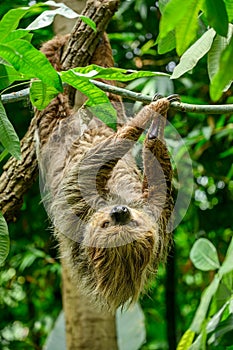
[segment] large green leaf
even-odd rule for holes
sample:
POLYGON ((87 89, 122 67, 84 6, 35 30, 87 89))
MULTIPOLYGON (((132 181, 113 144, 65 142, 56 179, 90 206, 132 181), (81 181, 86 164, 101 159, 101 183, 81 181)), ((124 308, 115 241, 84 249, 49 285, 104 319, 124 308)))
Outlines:
POLYGON ((17 71, 23 74, 28 78, 39 78, 43 83, 54 87, 59 93, 63 90, 61 82, 58 74, 47 59, 44 54, 39 51, 32 46, 28 41, 18 39, 11 42, 4 44, 0 44, 0 56, 12 65, 15 69, 17 71))
POLYGON ((30 7, 23 7, 25 8, 21 8, 13 9, 9 11, 5 14, 0 22, 0 42, 3 42, 11 32, 17 28, 20 20, 27 12, 29 8, 30 7))
POLYGON ((80 91, 88 97, 87 106, 91 107, 91 111, 101 120, 107 125, 114 129, 116 128, 117 116, 116 111, 111 104, 104 92, 91 83, 87 77, 73 70, 68 70, 70 71, 65 71, 60 73, 63 82, 67 83, 75 88, 80 91))
POLYGON ((160 37, 161 39, 166 37, 168 33, 172 31, 186 14, 189 10, 189 7, 193 5, 192 4, 195 0, 186 1, 180 0, 170 0, 165 6, 163 10, 163 14, 161 18, 160 25, 160 37), (174 13, 174 8, 176 11, 175 15, 174 13))
POLYGON ((229 305, 230 304, 229 300, 224 303, 224 304, 218 312, 213 316, 212 317, 208 323, 206 329, 207 333, 209 333, 215 330, 221 320, 223 314, 225 310, 229 305))
MULTIPOLYGON (((10 85, 10 82, 6 68, 6 65, 1 63, 0 62, 0 90, 5 88, 6 87, 10 85)), ((1 62, 1 59, 0 61, 1 62)))
MULTIPOLYGON (((6 64, 0 63, 0 90, 1 90, 7 87, 12 83, 17 80, 17 81, 22 80, 26 80, 27 78, 25 75, 18 72, 13 67, 8 64, 6 64)), ((1 58, 0 61, 1 63, 1 58)))
POLYGON ((196 333, 199 333, 201 329, 202 325, 207 313, 211 301, 213 296, 216 292, 219 286, 220 280, 220 278, 216 274, 213 280, 210 284, 204 291, 202 294, 200 303, 196 311, 194 318, 190 327, 190 331, 191 330, 196 333))
POLYGON ((208 72, 210 80, 211 81, 219 69, 219 65, 222 52, 226 47, 228 43, 226 38, 225 38, 222 36, 216 35, 211 48, 208 53, 208 58, 207 62, 208 72))
MULTIPOLYGON (((186 50, 196 37, 197 33, 198 25, 198 15, 202 6, 203 0, 191 0, 187 1, 177 0, 170 0, 164 8, 160 23, 160 29, 159 36, 157 42, 163 44, 163 38, 168 49, 174 45, 174 38, 171 42, 171 32, 175 29, 176 49, 178 54, 180 55, 186 50), (174 8, 176 12, 174 13, 174 8)), ((161 53, 161 47, 160 50, 161 53)))
POLYGON ((216 349, 216 345, 219 346, 217 345, 221 344, 221 339, 224 339, 223 345, 228 346, 232 345, 233 329, 233 314, 230 314, 226 319, 219 323, 214 332, 214 337, 212 337, 210 338, 208 343, 213 345, 216 349))
POLYGON ((193 263, 195 267, 203 271, 215 270, 219 268, 220 266, 216 249, 212 243, 208 240, 204 238, 199 238, 194 244, 191 250, 190 254, 190 258, 193 263))
POLYGON ((67 18, 72 19, 80 17, 80 18, 94 30, 96 30, 96 24, 89 18, 85 16, 81 15, 78 14, 64 4, 62 3, 57 3, 54 1, 48 1, 43 4, 45 5, 54 7, 58 8, 54 10, 47 10, 45 11, 32 22, 27 28, 29 30, 34 30, 38 29, 43 28, 50 25, 53 21, 55 16, 57 15, 61 15, 67 18))
POLYGON ((30 99, 32 104, 39 110, 43 110, 49 103, 58 93, 56 89, 52 86, 48 86, 40 81, 33 81, 30 88, 30 99))
POLYGON ((228 248, 226 256, 224 262, 223 261, 222 265, 219 270, 219 275, 222 276, 225 274, 226 274, 231 271, 233 271, 233 237, 228 248))
POLYGON ((165 7, 169 1, 170 0, 160 0, 158 1, 159 7, 159 9, 162 15, 164 12, 165 7))
POLYGON ((18 137, 12 125, 7 117, 4 107, 1 101, 0 102, 0 141, 3 145, 15 158, 19 160, 21 158, 20 147, 20 142, 18 137))
POLYGON ((5 38, 4 43, 5 43, 18 39, 25 39, 23 40, 31 41, 33 34, 29 33, 29 31, 24 29, 17 29, 19 30, 14 30, 5 38))
POLYGON ((210 26, 215 29, 216 32, 220 35, 226 37, 228 32, 228 17, 225 4, 223 0, 205 0, 205 3, 204 10, 206 14, 207 19, 210 26))
POLYGON ((198 23, 198 16, 203 0, 191 0, 182 3, 188 3, 189 5, 188 10, 185 14, 181 19, 176 27, 176 50, 178 54, 178 55, 182 55, 193 42, 196 38, 197 37, 198 23))
POLYGON ((9 252, 10 244, 9 234, 7 224, 1 212, 0 213, 0 265, 2 265, 6 258, 9 252))
POLYGON ((233 4, 232 0, 224 0, 225 3, 228 16, 228 21, 231 22, 232 22, 233 18, 233 4))
POLYGON ((137 71, 129 70, 118 68, 106 68, 96 65, 93 65, 95 64, 84 67, 79 67, 72 69, 72 71, 79 74, 80 76, 83 75, 83 77, 90 79, 101 79, 121 81, 128 81, 143 77, 147 77, 164 76, 169 77, 169 74, 160 72, 142 71, 137 71))
POLYGON ((158 44, 158 52, 159 54, 163 54, 172 50, 176 47, 176 44, 175 31, 173 30, 168 33, 167 34, 164 38, 160 38, 160 36, 159 35, 156 43, 158 44))
POLYGON ((223 91, 227 88, 228 88, 231 83, 233 79, 233 67, 232 63, 233 59, 233 35, 232 37, 229 44, 224 50, 220 58, 219 70, 218 71, 213 78, 210 87, 210 94, 212 99, 214 100, 218 100, 221 96, 223 91))
POLYGON ((202 35, 202 37, 197 40, 182 56, 180 62, 175 68, 171 77, 171 78, 176 79, 188 71, 189 71, 195 67, 197 63, 209 50, 212 44, 214 38, 216 34, 214 30, 210 29, 202 35))

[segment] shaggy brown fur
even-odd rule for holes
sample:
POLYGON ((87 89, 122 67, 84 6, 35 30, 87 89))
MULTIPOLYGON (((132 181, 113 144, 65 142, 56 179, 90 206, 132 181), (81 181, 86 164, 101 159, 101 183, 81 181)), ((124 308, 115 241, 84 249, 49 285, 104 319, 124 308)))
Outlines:
MULTIPOLYGON (((42 113, 38 111, 38 128, 36 137, 38 141, 38 156, 41 172, 41 186, 48 212, 52 220, 59 243, 62 257, 67 260, 72 270, 73 277, 77 285, 96 304, 114 311, 118 307, 137 300, 140 293, 144 290, 147 280, 155 274, 160 261, 165 261, 171 241, 170 227, 168 228, 170 216, 172 210, 171 183, 172 171, 169 157, 163 137, 166 113, 170 104, 169 99, 163 98, 144 107, 135 118, 131 119, 115 132, 81 108, 75 115, 69 109, 66 96, 60 94, 42 113), (139 171, 131 151, 135 143, 150 123, 151 124, 143 145, 143 156, 144 174, 139 171)), ((60 69, 60 52, 67 39, 55 38, 41 49, 49 58, 56 68, 60 69)), ((109 52, 100 56, 108 58, 110 48, 106 43, 103 49, 109 52)), ((98 52, 96 52, 95 63, 102 64, 96 60, 98 52)))

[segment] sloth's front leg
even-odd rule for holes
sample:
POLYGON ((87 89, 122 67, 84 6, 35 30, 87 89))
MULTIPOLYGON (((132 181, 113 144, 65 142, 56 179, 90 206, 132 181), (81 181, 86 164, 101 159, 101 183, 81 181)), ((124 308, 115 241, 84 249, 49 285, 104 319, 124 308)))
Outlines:
MULTIPOLYGON (((164 138, 164 130, 166 123, 167 113, 167 109, 165 110, 160 109, 162 113, 158 111, 157 115, 153 120, 144 142, 143 152, 144 174, 143 188, 144 196, 147 198, 156 218, 164 214, 166 210, 166 216, 168 220, 172 207, 173 203, 171 195, 172 169, 169 155, 164 138)), ((175 101, 179 101, 179 95, 172 95, 166 98, 168 104, 169 103, 175 101)), ((164 100, 164 98, 160 98, 160 96, 156 96, 157 102, 153 102, 158 105, 159 102, 164 100)))

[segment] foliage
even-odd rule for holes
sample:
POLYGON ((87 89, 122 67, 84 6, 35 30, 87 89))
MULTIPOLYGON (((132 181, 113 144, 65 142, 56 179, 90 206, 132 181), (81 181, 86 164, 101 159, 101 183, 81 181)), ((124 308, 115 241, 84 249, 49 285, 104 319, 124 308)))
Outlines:
POLYGON ((165 53, 176 47, 177 54, 181 57, 180 63, 175 68, 171 78, 176 79, 192 69, 203 56, 208 52, 208 73, 211 81, 210 88, 210 95, 213 100, 218 100, 221 96, 223 90, 228 88, 231 83, 233 76, 230 63, 232 59, 233 51, 232 21, 233 17, 232 7, 228 1, 218 0, 193 0, 185 2, 178 0, 170 0, 164 8, 164 1, 160 1, 162 14, 160 25, 160 32, 157 40, 159 53, 165 53), (197 41, 198 32, 202 34, 197 41), (176 12, 176 16, 174 16, 174 8, 176 12))
MULTIPOLYGON (((37 79, 31 88, 31 100, 42 109, 62 87, 62 81, 72 83, 75 87, 91 91, 94 87, 89 81, 105 73, 105 77, 125 81, 123 77, 128 70, 148 71, 146 76, 142 75, 129 83, 128 87, 153 96, 155 92, 167 95, 174 92, 179 93, 183 102, 202 104, 208 104, 221 97, 220 103, 233 103, 232 91, 229 87, 232 79, 232 29, 233 11, 232 2, 228 0, 192 0, 185 2, 181 0, 159 0, 160 11, 153 0, 131 0, 122 2, 118 12, 108 28, 116 64, 126 70, 105 70, 92 66, 84 70, 78 69, 59 75, 46 63, 45 70, 29 70, 15 57, 14 42, 25 49, 19 52, 24 58, 29 52, 36 57, 38 52, 31 44, 51 36, 51 32, 41 29, 35 30, 33 38, 29 28, 31 19, 35 20, 48 5, 35 5, 22 11, 17 8, 11 15, 15 19, 7 21, 0 37, 0 55, 5 60, 0 63, 0 89, 4 89, 15 81, 20 82, 33 78, 37 79), (163 74, 172 74, 172 80, 163 74), (150 72, 162 72, 159 76, 150 72), (222 96, 222 90, 228 88, 222 96), (51 73, 51 80, 46 79, 51 73)), ((232 266, 232 244, 228 247, 232 234, 233 169, 232 163, 233 115, 206 116, 201 114, 171 113, 170 120, 183 139, 192 159, 194 191, 188 211, 175 231, 175 248, 174 259, 169 259, 169 266, 174 268, 174 275, 166 275, 164 267, 160 268, 157 280, 152 283, 146 296, 140 299, 146 317, 147 341, 142 350, 175 348, 174 341, 170 340, 170 331, 173 317, 176 324, 176 336, 179 341, 178 349, 232 349, 232 266), (176 298, 176 306, 172 308, 170 298, 176 298), (173 293, 168 295, 169 288, 173 293)), ((39 197, 35 186, 26 197, 18 223, 10 224, 11 250, 5 264, 0 273, 0 315, 0 341, 4 349, 41 349, 54 321, 61 309, 60 296, 60 269, 56 257, 55 243, 48 239, 46 216, 42 208, 38 209, 39 197)), ((20 137, 25 131, 30 118, 29 108, 21 103, 5 106, 6 112, 0 116, 0 131, 7 130, 1 138, 3 146, 10 150, 12 137, 8 140, 8 133, 16 138, 15 133, 5 126, 7 113, 20 137)), ((173 148, 176 142, 168 132, 168 141, 173 148)), ((180 159, 184 153, 184 147, 180 146, 177 150, 180 159)), ((3 1, 4 14, 9 8, 9 2, 3 1)), ((105 98, 103 93, 98 91, 96 100, 105 98)), ((27 1, 21 0, 16 5, 27 5, 27 1)), ((1 254, 3 260, 7 252, 7 247, 1 254)), ((5 224, 0 217, 0 226, 5 228, 5 224)), ((108 118, 107 124, 113 120, 108 118)))
POLYGON ((205 348, 206 344, 210 345, 219 349, 223 347, 232 345, 232 317, 233 313, 232 304, 233 300, 232 289, 233 270, 232 266, 233 252, 233 238, 230 244, 224 261, 220 267, 216 249, 211 242, 203 238, 201 238, 196 241, 190 253, 190 257, 195 267, 203 271, 215 270, 218 269, 212 281, 202 294, 200 305, 199 305, 194 318, 190 327, 183 336, 178 345, 178 350, 189 349, 200 349, 205 348), (194 343, 193 340, 196 333, 198 336, 194 343))
POLYGON ((2 214, 0 212, 0 240, 1 244, 0 249, 0 265, 3 263, 7 256, 9 252, 9 234, 7 224, 2 214))

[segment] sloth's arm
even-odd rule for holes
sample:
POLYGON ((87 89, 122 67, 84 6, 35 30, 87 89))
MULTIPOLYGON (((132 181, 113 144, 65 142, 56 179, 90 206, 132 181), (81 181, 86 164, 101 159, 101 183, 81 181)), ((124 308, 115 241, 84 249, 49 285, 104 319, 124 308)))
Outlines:
POLYGON ((153 122, 151 127, 148 132, 144 143, 143 154, 144 173, 143 190, 144 197, 147 198, 149 204, 156 218, 161 215, 169 219, 173 203, 171 195, 172 185, 172 168, 169 155, 164 138, 163 133, 166 121, 166 115, 159 115, 153 122))
MULTIPOLYGON (((173 208, 172 187, 172 168, 168 151, 164 137, 164 129, 166 124, 167 110, 161 108, 161 111, 153 121, 150 127, 144 142, 143 153, 144 176, 143 187, 143 193, 145 198, 147 198, 149 204, 156 218, 161 216, 167 223, 170 217, 173 208)), ((166 100, 170 102, 179 100, 179 95, 171 95, 166 100)))
POLYGON ((123 127, 114 134, 102 142, 85 154, 85 156, 79 165, 79 185, 84 187, 88 183, 95 183, 98 193, 103 196, 107 193, 105 187, 108 180, 111 175, 112 170, 118 161, 120 159, 131 149, 151 120, 155 120, 160 114, 165 114, 170 104, 169 99, 163 98, 155 102, 153 102, 149 105, 144 107, 138 114, 123 127))

